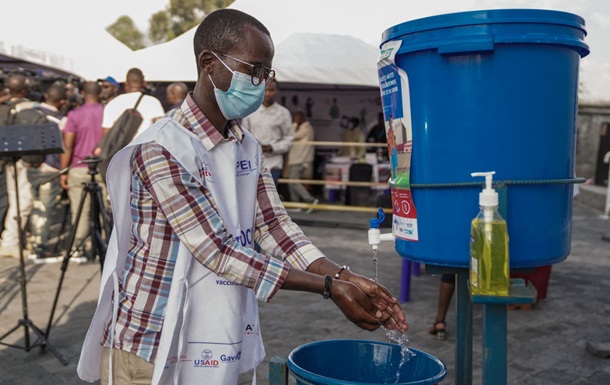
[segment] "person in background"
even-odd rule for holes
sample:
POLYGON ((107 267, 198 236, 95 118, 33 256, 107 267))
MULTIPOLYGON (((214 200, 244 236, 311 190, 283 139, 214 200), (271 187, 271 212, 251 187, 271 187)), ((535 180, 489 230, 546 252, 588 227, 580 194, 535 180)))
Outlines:
POLYGON ((450 305, 455 288, 455 274, 442 274, 441 277, 437 307, 437 311, 434 323, 428 330, 429 333, 436 336, 438 340, 445 340, 446 336, 446 315, 450 305))
POLYGON ((116 97, 119 93, 120 88, 120 84, 116 81, 114 77, 108 75, 107 77, 99 81, 102 90, 102 94, 101 101, 103 105, 107 104, 116 97))
POLYGON ((167 111, 169 111, 179 107, 182 103, 186 96, 188 92, 188 88, 186 84, 182 82, 174 82, 169 85, 166 89, 166 101, 168 105, 167 111))
POLYGON ((190 383, 236 385, 240 374, 255 369, 265 356, 259 326, 257 301, 269 302, 280 289, 304 291, 332 300, 348 319, 364 330, 375 330, 382 326, 404 333, 408 327, 398 301, 381 285, 329 260, 291 220, 281 202, 268 169, 264 167, 261 146, 251 133, 241 128, 237 120, 256 110, 261 104, 267 83, 272 81, 274 47, 268 30, 256 19, 238 10, 222 9, 208 14, 194 33, 194 46, 198 77, 193 93, 189 94, 181 106, 146 130, 129 145, 116 154, 110 167, 108 183, 113 205, 114 227, 106 258, 98 306, 81 351, 78 373, 80 378, 90 382, 133 384, 163 384, 190 383), (218 365, 206 365, 224 357, 229 358, 218 365))
POLYGON ((279 89, 277 81, 273 78, 265 91, 263 102, 260 108, 253 113, 242 120, 243 127, 250 131, 261 144, 264 155, 266 159, 266 165, 270 170, 277 189, 278 181, 283 169, 283 155, 288 153, 292 144, 292 119, 291 114, 288 109, 276 102, 276 98, 279 89))
MULTIPOLYGON (((342 119, 342 126, 344 130, 341 134, 342 141, 348 143, 360 143, 364 142, 364 136, 360 128, 360 119, 357 117, 353 117, 349 118, 345 116, 342 119)), ((361 159, 366 154, 366 147, 353 145, 351 146, 342 146, 339 152, 339 155, 349 156, 355 159, 361 159)))
MULTIPOLYGON (((57 242, 60 234, 56 231, 52 233, 52 228, 61 223, 61 188, 59 178, 53 178, 60 169, 60 154, 48 154, 40 159, 43 163, 39 163, 36 156, 32 157, 35 162, 28 164, 27 175, 32 188, 33 208, 29 218, 30 224, 30 243, 37 258, 47 258, 53 256, 51 245, 52 238, 57 242)), ((61 129, 66 125, 66 119, 62 115, 61 111, 66 101, 65 85, 62 81, 51 84, 44 94, 44 101, 35 107, 37 111, 44 118, 40 121, 46 123, 53 122, 61 129)), ((24 161, 28 161, 29 157, 23 157, 24 161)))
MULTIPOLYGON (((378 118, 377 123, 371 129, 368 134, 366 138, 366 142, 371 143, 387 143, 386 130, 383 112, 378 112, 378 118)), ((387 159, 388 153, 387 145, 383 147, 367 148, 367 152, 375 152, 378 154, 378 158, 382 158, 387 159)))
MULTIPOLYGON (((302 111, 298 111, 293 114, 293 129, 292 134, 294 141, 289 153, 287 162, 288 168, 288 179, 307 179, 311 178, 313 174, 314 146, 311 144, 305 144, 305 142, 310 142, 314 140, 314 130, 302 111)), ((291 200, 297 202, 302 201, 313 205, 306 212, 310 214, 313 208, 319 201, 311 195, 309 191, 300 183, 290 183, 288 186, 291 200)))
POLYGON ((134 107, 139 97, 143 96, 136 110, 142 115, 143 120, 137 131, 136 136, 142 132, 152 124, 155 118, 163 116, 165 112, 161 103, 158 99, 150 95, 144 94, 144 90, 146 85, 144 75, 140 69, 136 68, 132 68, 127 72, 126 79, 124 86, 126 92, 117 96, 105 105, 102 124, 104 134, 111 129, 115 122, 121 115, 126 110, 134 107))
MULTIPOLYGON (((67 190, 71 205, 71 219, 74 224, 78 214, 78 207, 84 187, 83 183, 89 182, 91 178, 88 172, 88 164, 80 162, 89 156, 93 156, 93 152, 103 135, 102 126, 103 112, 104 108, 100 102, 102 90, 97 81, 87 81, 83 87, 84 104, 68 113, 66 128, 63 131, 64 152, 61 156, 61 169, 71 166, 69 171, 60 177, 61 187, 67 190)), ((90 209, 89 196, 85 201, 75 236, 74 246, 81 245, 88 234, 90 209)), ((83 251, 86 255, 90 252, 91 244, 83 244, 83 251)), ((97 174, 96 181, 104 188, 101 176, 97 174)))
MULTIPOLYGON (((27 177, 27 170, 21 158, 15 165, 9 163, 4 167, 5 172, 0 177, 6 178, 6 191, 0 191, 0 196, 6 196, 8 204, 7 211, 4 217, 4 228, 0 238, 0 255, 19 259, 19 230, 16 219, 17 213, 17 200, 19 198, 20 218, 23 229, 26 224, 33 204, 30 184, 27 177), (18 186, 19 196, 17 197, 15 185, 15 169, 19 180, 18 186)), ((30 124, 34 123, 21 120, 16 123, 17 115, 10 112, 15 111, 20 106, 24 106, 24 110, 32 108, 35 104, 28 99, 31 89, 31 82, 27 75, 21 72, 10 73, 4 83, 9 92, 9 98, 2 104, 0 120, 1 125, 30 124)))

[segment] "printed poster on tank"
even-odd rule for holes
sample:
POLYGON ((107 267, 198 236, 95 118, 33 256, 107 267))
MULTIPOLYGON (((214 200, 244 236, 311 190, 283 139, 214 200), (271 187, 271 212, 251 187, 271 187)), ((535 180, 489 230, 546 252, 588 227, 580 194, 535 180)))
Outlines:
POLYGON ((395 64, 395 57, 401 45, 402 41, 389 41, 382 45, 378 67, 378 72, 391 169, 390 183, 393 206, 393 217, 392 232, 395 236, 405 240, 418 241, 417 215, 410 186, 410 171, 412 148, 412 133, 409 86, 407 73, 395 64))

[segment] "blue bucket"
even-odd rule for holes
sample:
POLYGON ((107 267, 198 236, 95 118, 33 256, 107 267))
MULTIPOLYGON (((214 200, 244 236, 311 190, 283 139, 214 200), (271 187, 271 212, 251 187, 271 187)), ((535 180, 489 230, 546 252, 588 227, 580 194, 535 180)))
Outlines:
POLYGON ((407 361, 399 368, 402 357, 400 345, 380 342, 356 340, 328 340, 314 342, 300 346, 290 353, 287 364, 298 385, 342 385, 381 384, 412 385, 437 384, 446 376, 446 368, 441 361, 427 353, 414 349, 410 349, 415 355, 406 354, 407 361))
POLYGON ((396 240, 396 250, 404 258, 430 264, 459 267, 469 267, 469 242, 470 222, 477 215, 479 186, 464 186, 473 181, 470 172, 497 171, 493 181, 507 181, 506 188, 498 191, 505 206, 504 216, 508 223, 511 267, 535 267, 560 262, 569 255, 574 174, 575 132, 577 109, 579 60, 590 52, 584 41, 586 33, 583 18, 569 13, 543 10, 508 9, 466 12, 429 17, 400 24, 384 31, 382 42, 402 41, 395 59, 397 66, 407 73, 409 85, 413 140, 410 176, 418 222, 419 242, 396 240))

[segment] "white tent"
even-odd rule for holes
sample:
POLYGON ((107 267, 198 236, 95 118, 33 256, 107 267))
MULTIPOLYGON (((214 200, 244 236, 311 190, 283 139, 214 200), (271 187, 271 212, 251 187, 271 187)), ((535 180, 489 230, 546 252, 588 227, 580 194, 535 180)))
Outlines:
POLYGON ((274 66, 277 72, 278 79, 284 82, 294 82, 316 84, 350 85, 378 87, 376 64, 378 56, 378 49, 354 37, 343 35, 312 33, 294 33, 277 45, 274 66))
MULTIPOLYGON (((229 7, 245 11, 259 19, 269 30, 276 46, 276 53, 273 64, 280 82, 335 85, 348 85, 374 87, 378 86, 376 67, 378 52, 376 47, 350 35, 350 31, 342 32, 342 28, 326 29, 327 25, 310 19, 305 25, 299 17, 291 18, 290 14, 298 15, 300 10, 316 7, 308 2, 301 3, 271 0, 237 0, 229 7)), ((197 76, 193 48, 194 28, 184 34, 169 42, 137 51, 134 55, 135 65, 142 69, 148 81, 195 81, 197 76)))
MULTIPOLYGON (((140 50, 134 52, 130 59, 132 62, 132 66, 140 68, 148 81, 175 82, 173 81, 193 82, 197 80, 196 62, 193 47, 193 40, 196 28, 194 28, 168 42, 153 46, 140 50)), ((124 80, 125 73, 121 74, 117 74, 117 80, 124 80)))
MULTIPOLYGON (((10 69, 16 67, 46 69, 61 75, 70 74, 76 75, 89 79, 95 79, 112 74, 120 74, 124 76, 133 51, 113 37, 95 23, 91 23, 85 18, 75 18, 67 20, 39 10, 40 5, 32 1, 21 0, 20 5, 20 10, 12 12, 13 18, 6 14, 0 26, 0 66, 10 69), (38 8, 38 12, 29 12, 27 7, 38 8)), ((62 10, 55 8, 55 13, 62 10)))
MULTIPOLYGON (((378 87, 376 67, 378 53, 376 48, 356 38, 344 35, 305 33, 295 33, 277 45, 273 66, 280 82, 318 84, 347 85, 378 87)), ((194 30, 192 30, 169 42, 137 51, 133 54, 134 65, 141 68, 149 81, 196 81, 197 76, 195 59, 192 45, 194 30)))

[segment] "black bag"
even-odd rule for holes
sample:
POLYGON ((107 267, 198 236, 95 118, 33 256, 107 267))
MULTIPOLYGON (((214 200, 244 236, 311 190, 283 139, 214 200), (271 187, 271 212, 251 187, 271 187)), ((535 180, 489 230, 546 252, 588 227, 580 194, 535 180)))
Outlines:
POLYGON ((136 110, 144 94, 142 93, 133 108, 127 109, 123 112, 115 122, 112 127, 102 139, 98 145, 101 150, 99 156, 102 160, 99 165, 99 170, 104 180, 106 180, 106 175, 109 164, 112 158, 116 153, 129 144, 137 132, 143 120, 142 115, 136 110))

